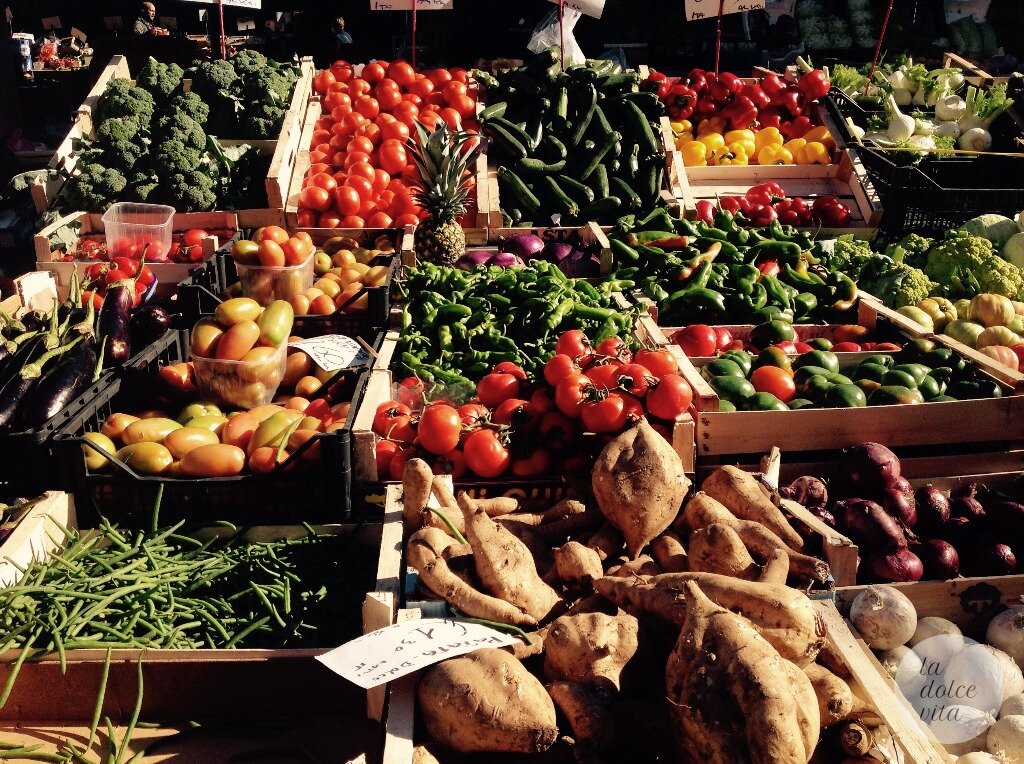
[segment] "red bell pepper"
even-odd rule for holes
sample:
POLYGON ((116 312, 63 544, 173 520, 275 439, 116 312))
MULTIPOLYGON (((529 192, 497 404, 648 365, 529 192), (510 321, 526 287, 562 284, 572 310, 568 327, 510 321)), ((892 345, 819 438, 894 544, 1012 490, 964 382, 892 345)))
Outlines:
POLYGON ((796 86, 788 86, 786 89, 773 96, 770 105, 778 108, 782 111, 786 112, 792 117, 797 117, 803 115, 805 107, 805 99, 796 86))
POLYGON ((759 111, 758 122, 761 128, 774 127, 781 130, 782 120, 781 115, 777 107, 770 106, 759 111))
POLYGON ((801 92, 807 100, 813 102, 827 95, 831 87, 830 81, 827 75, 822 70, 816 69, 810 72, 803 74, 798 81, 798 86, 801 92))
POLYGON ((740 95, 746 97, 760 110, 769 106, 771 98, 760 86, 748 83, 744 85, 739 94, 740 95))
POLYGON ((811 210, 804 199, 799 197, 791 199, 784 199, 777 202, 773 205, 780 221, 784 224, 791 225, 797 227, 807 227, 812 221, 811 210))
POLYGON ((745 215, 753 226, 758 227, 765 227, 771 224, 777 217, 775 210, 769 205, 758 204, 750 205, 749 209, 743 211, 745 215))
POLYGON ((667 78, 665 74, 652 70, 647 79, 640 83, 640 90, 644 92, 652 92, 656 94, 658 98, 664 102, 673 84, 667 78))
POLYGON ((718 76, 717 81, 727 87, 732 94, 739 94, 745 86, 742 80, 736 75, 730 72, 723 72, 718 76))
POLYGON ((786 82, 778 75, 773 73, 769 73, 761 80, 761 88, 769 97, 773 97, 778 93, 784 90, 787 86, 786 82))
POLYGON ((706 96, 712 101, 718 104, 723 104, 729 100, 733 93, 728 81, 724 81, 712 73, 706 73, 707 84, 706 96))
POLYGON ((676 121, 688 119, 693 115, 697 100, 697 93, 689 86, 682 83, 676 83, 670 87, 665 102, 671 118, 676 121))
POLYGON ((708 84, 706 71, 695 67, 681 80, 692 88, 700 95, 706 91, 708 84))
POLYGON ((719 113, 721 107, 705 96, 703 96, 698 99, 693 108, 692 117, 693 124, 699 124, 702 120, 711 118, 719 113))
POLYGON ((850 209, 840 201, 837 197, 829 195, 820 197, 813 203, 812 214, 813 218, 816 222, 825 227, 836 228, 847 227, 850 223, 852 215, 850 209))
POLYGON ((787 141, 802 137, 814 127, 810 119, 805 115, 800 115, 787 122, 784 122, 780 129, 787 141))
POLYGON ((758 115, 758 109, 750 99, 744 96, 737 96, 729 106, 722 110, 721 115, 730 121, 730 129, 735 130, 745 129, 751 127, 756 122, 758 115))
POLYGON ((766 182, 751 187, 747 192, 748 198, 753 194, 759 194, 767 197, 771 201, 784 198, 786 197, 785 191, 778 182, 766 182))
POLYGON ((735 215, 737 212, 741 211, 742 197, 732 196, 726 196, 719 199, 719 207, 723 210, 727 211, 735 215))
POLYGON ((713 224, 714 215, 716 211, 715 205, 710 200, 697 200, 695 207, 697 220, 702 221, 709 224, 713 224))

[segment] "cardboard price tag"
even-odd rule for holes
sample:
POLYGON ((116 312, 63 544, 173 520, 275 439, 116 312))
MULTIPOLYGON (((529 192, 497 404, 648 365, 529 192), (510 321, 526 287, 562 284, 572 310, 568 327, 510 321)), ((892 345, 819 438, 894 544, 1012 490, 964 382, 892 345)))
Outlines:
POLYGON ((437 662, 485 648, 498 648, 518 643, 518 638, 481 625, 439 618, 430 618, 386 627, 362 636, 316 658, 332 671, 364 689, 369 689, 403 677, 437 662))
MULTIPOLYGON (((605 5, 605 0, 565 0, 564 5, 565 9, 571 9, 594 18, 601 18, 605 5)), ((559 0, 548 0, 558 6, 559 0)))
MULTIPOLYGON (((685 0, 685 17, 687 21, 715 18, 719 15, 720 0, 685 0)), ((726 15, 765 8, 765 0, 725 0, 722 15, 726 15)))
MULTIPOLYGON (((370 11, 413 11, 413 0, 370 0, 370 11)), ((415 0, 417 11, 444 10, 453 10, 453 0, 415 0)))
POLYGON ((353 339, 343 335, 325 335, 317 337, 289 342, 289 347, 301 350, 310 356, 314 362, 324 371, 332 372, 355 365, 357 361, 363 365, 369 362, 369 354, 353 339))

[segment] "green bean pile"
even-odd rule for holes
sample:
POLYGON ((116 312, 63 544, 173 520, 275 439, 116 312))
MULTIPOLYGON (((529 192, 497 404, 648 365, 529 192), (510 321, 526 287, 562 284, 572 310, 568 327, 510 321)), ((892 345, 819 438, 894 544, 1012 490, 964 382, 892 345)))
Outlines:
POLYGON ((0 701, 1 707, 9 695, 17 669, 30 653, 58 653, 63 667, 66 650, 115 648, 192 649, 213 648, 304 648, 337 645, 359 634, 359 603, 369 584, 352 571, 370 570, 369 549, 361 550, 349 536, 318 534, 310 525, 304 538, 271 542, 247 542, 238 534, 201 541, 179 533, 181 524, 155 532, 126 532, 101 521, 99 531, 85 535, 65 529, 66 545, 46 562, 34 562, 24 569, 20 584, 0 590, 0 649, 23 648, 0 701))

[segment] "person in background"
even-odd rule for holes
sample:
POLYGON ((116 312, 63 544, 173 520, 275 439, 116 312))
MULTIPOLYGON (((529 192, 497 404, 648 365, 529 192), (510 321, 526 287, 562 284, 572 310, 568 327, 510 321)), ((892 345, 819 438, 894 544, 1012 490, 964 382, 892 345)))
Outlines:
POLYGON ((139 16, 135 19, 133 27, 133 33, 138 36, 155 35, 169 35, 168 30, 161 28, 154 23, 156 16, 156 9, 154 3, 146 1, 141 4, 139 16))
POLYGON ((332 40, 332 60, 347 59, 351 57, 351 53, 353 42, 353 38, 347 31, 345 27, 345 19, 339 16, 334 18, 331 24, 332 40))

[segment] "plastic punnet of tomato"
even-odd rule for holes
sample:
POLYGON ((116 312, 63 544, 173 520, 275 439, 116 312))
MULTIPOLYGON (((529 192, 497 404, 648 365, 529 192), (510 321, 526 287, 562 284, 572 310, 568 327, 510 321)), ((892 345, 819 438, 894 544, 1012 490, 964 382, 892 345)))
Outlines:
POLYGON ((373 421, 378 475, 398 480, 407 460, 415 455, 427 459, 438 472, 488 479, 583 474, 606 441, 643 416, 671 443, 672 426, 691 408, 692 389, 680 373, 672 352, 662 348, 632 348, 623 340, 613 336, 594 346, 583 332, 573 329, 558 338, 555 355, 545 364, 542 379, 530 379, 521 367, 510 361, 498 362, 467 396, 413 377, 399 382, 394 399, 378 404, 373 421))
POLYGON ((406 61, 376 62, 365 65, 358 74, 348 62, 340 61, 317 74, 313 86, 322 103, 322 114, 315 127, 309 148, 311 165, 305 176, 299 200, 298 227, 345 228, 379 228, 416 224, 423 214, 412 195, 409 183, 417 174, 405 145, 419 122, 431 130, 443 121, 453 129, 477 133, 475 89, 469 87, 469 75, 463 68, 437 69, 417 73, 406 61))
POLYGON ((83 289, 83 305, 92 300, 96 308, 101 306, 108 287, 127 280, 134 280, 135 293, 134 307, 138 307, 151 298, 157 286, 157 280, 149 265, 139 260, 123 257, 116 257, 107 262, 98 262, 87 267, 84 274, 83 289))

